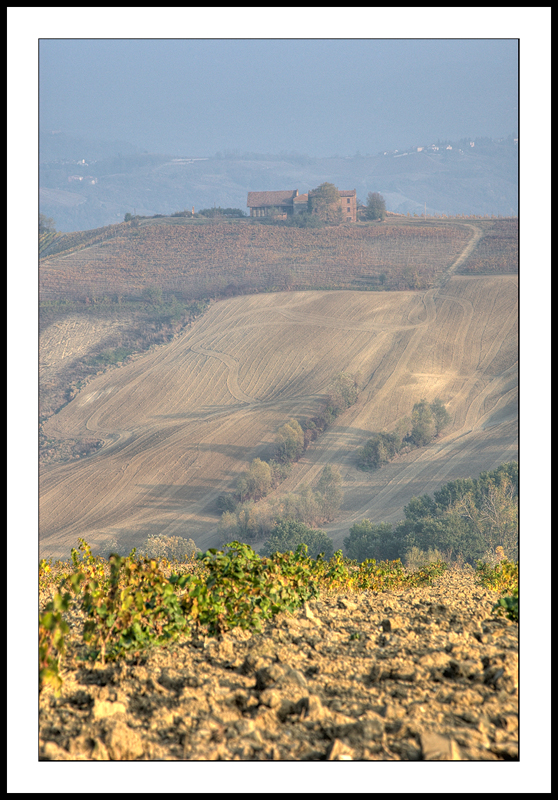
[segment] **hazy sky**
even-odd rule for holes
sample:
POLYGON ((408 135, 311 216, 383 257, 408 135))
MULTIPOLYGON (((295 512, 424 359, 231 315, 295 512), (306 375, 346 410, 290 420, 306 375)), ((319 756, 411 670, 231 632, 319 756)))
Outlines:
POLYGON ((229 150, 275 153, 284 150, 319 156, 363 154, 467 136, 501 137, 518 131, 518 43, 513 39, 44 39, 39 42, 40 130, 59 130, 91 138, 124 140, 151 152, 199 156, 229 150))

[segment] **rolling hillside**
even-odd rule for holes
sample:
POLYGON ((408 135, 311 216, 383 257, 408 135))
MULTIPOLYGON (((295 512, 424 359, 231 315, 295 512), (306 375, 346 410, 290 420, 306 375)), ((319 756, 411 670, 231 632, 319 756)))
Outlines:
MULTIPOLYGON (((98 452, 77 462, 43 467, 40 480, 40 555, 66 556, 79 535, 96 547, 115 540, 125 547, 141 543, 150 532, 187 536, 203 548, 217 544, 216 497, 231 488, 253 458, 269 454, 278 427, 291 416, 301 420, 314 414, 333 377, 342 371, 359 374, 360 398, 304 456, 278 492, 311 484, 325 464, 339 467, 343 478, 344 503, 340 517, 327 529, 338 546, 355 520, 392 521, 402 518, 403 507, 413 495, 431 492, 450 479, 475 475, 517 456, 517 278, 513 275, 458 275, 482 239, 481 232, 459 230, 435 269, 426 259, 431 281, 421 291, 295 291, 232 297, 213 304, 205 316, 169 343, 94 378, 71 402, 44 424, 45 433, 53 438, 96 437, 105 443, 98 452), (355 467, 354 452, 372 432, 391 428, 421 399, 439 397, 446 403, 452 419, 442 438, 428 447, 403 456, 375 473, 361 473, 355 467)), ((78 258, 85 252, 52 258, 40 269, 43 291, 67 292, 79 270, 85 280, 107 280, 78 258)), ((106 249, 112 264, 111 280, 124 280, 134 264, 118 262, 113 249, 106 249)), ((313 275, 305 265, 300 274, 313 275)), ((159 275, 169 275, 158 263, 159 275)))
MULTIPOLYGON (((309 230, 261 225, 247 221, 203 223, 179 218, 143 220, 136 229, 128 223, 94 231, 57 237, 50 247, 61 251, 42 257, 40 272, 40 297, 43 302, 55 302, 64 299, 92 303, 118 303, 124 298, 139 299, 145 290, 156 289, 185 300, 285 289, 313 289, 332 288, 382 290, 426 289, 432 287, 469 245, 467 257, 483 238, 489 243, 485 256, 474 264, 474 272, 515 272, 517 268, 517 220, 392 220, 379 224, 360 224, 309 230)), ((467 266, 463 257, 458 266, 463 269, 467 266)))

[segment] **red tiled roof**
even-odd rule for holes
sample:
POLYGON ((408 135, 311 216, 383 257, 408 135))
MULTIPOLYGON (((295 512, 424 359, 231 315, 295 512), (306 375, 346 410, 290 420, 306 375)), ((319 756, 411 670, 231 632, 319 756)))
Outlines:
POLYGON ((253 207, 270 206, 278 206, 291 204, 294 198, 298 194, 298 190, 284 190, 282 191, 248 192, 247 206, 251 208, 253 207))

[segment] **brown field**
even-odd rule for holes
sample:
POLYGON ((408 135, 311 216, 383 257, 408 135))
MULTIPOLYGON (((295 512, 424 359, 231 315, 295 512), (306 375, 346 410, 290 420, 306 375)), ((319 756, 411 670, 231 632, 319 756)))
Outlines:
MULTIPOLYGON (((141 544, 148 534, 184 535, 203 549, 218 544, 216 500, 221 492, 233 489, 236 479, 254 457, 270 454, 277 428, 292 415, 302 421, 315 413, 333 377, 342 371, 359 374, 360 398, 319 441, 310 447, 277 493, 312 483, 326 463, 341 469, 345 499, 338 520, 325 528, 340 547, 354 520, 398 521, 411 496, 434 491, 450 479, 472 476, 517 457, 517 277, 507 275, 471 277, 452 275, 442 285, 422 291, 376 292, 337 291, 287 292, 234 297, 214 304, 206 315, 169 343, 94 378, 68 405, 44 423, 45 435, 54 438, 98 438, 105 444, 97 453, 72 463, 45 466, 40 475, 40 555, 65 557, 80 536, 97 548, 115 540, 125 547, 141 544), (426 448, 406 454, 375 473, 361 473, 355 467, 354 451, 373 432, 392 428, 423 397, 431 400, 439 396, 447 405, 452 421, 442 438, 426 448)), ((40 354, 46 364, 54 363, 52 348, 64 348, 64 340, 45 329, 40 354)), ((43 277, 47 285, 56 269, 52 265, 43 277)))
POLYGON ((503 219, 484 224, 484 235, 478 247, 476 247, 470 257, 463 261, 460 271, 464 274, 508 274, 518 271, 518 219, 503 219))
POLYGON ((428 289, 448 269, 469 242, 484 231, 487 223, 446 221, 392 221, 376 225, 352 225, 310 230, 257 225, 248 221, 220 222, 199 225, 147 219, 136 228, 123 224, 96 231, 63 235, 73 250, 42 258, 40 273, 40 295, 42 302, 63 298, 85 301, 141 296, 143 289, 156 288, 185 300, 284 289, 428 289))
POLYGON ((117 321, 111 319, 89 318, 75 314, 56 321, 46 327, 41 334, 39 366, 41 377, 41 393, 40 402, 41 416, 48 416, 63 402, 64 394, 71 381, 72 370, 78 362, 82 361, 98 348, 112 343, 115 336, 128 329, 132 321, 131 315, 124 315, 117 321))

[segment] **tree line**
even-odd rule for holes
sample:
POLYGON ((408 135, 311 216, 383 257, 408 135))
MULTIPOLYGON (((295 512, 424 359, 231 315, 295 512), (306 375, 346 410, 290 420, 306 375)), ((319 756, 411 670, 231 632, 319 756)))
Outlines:
POLYGON ((380 560, 406 558, 411 554, 431 552, 448 560, 461 560, 472 565, 478 560, 490 560, 500 546, 508 559, 516 561, 518 557, 518 462, 509 462, 492 471, 481 473, 477 479, 459 479, 446 484, 432 496, 414 497, 404 509, 405 519, 395 526, 386 523, 374 524, 367 519, 353 525, 344 541, 345 556, 358 561, 373 558, 380 560))
MULTIPOLYGON (((344 541, 344 556, 359 563, 369 559, 380 561, 400 559, 410 568, 419 568, 429 561, 441 560, 474 566, 479 560, 492 565, 503 555, 510 561, 518 561, 518 462, 510 462, 501 465, 495 470, 483 472, 476 478, 459 479, 447 483, 431 496, 414 497, 404 509, 404 520, 395 526, 387 523, 373 523, 367 519, 353 525, 344 541)), ((268 537, 260 551, 262 555, 270 555, 275 552, 295 551, 298 544, 307 544, 311 558, 316 558, 320 552, 328 559, 333 554, 334 544, 325 531, 315 529, 301 521, 291 518, 276 519, 268 537)))

